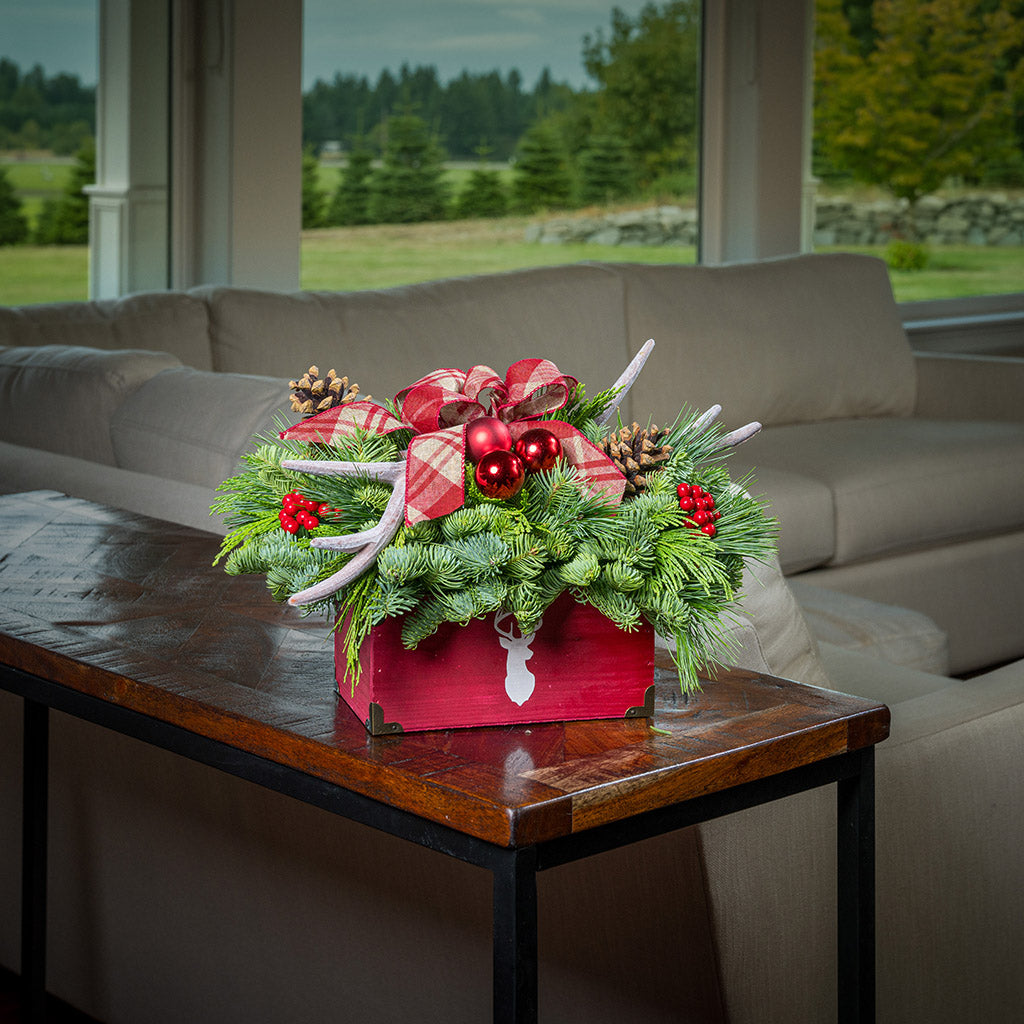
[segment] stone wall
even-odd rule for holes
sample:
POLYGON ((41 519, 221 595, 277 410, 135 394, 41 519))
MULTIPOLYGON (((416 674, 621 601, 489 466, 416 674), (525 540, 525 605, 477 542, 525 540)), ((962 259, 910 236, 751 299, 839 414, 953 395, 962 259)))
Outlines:
MULTIPOLYGON (((927 195, 912 205, 903 200, 882 200, 863 204, 840 198, 819 198, 816 203, 815 245, 883 245, 895 238, 911 238, 935 245, 1024 246, 1024 197, 1011 198, 1001 192, 950 199, 927 195)), ((550 244, 587 243, 610 245, 694 246, 697 239, 697 211, 670 205, 594 216, 580 215, 557 217, 527 226, 525 240, 550 244)))

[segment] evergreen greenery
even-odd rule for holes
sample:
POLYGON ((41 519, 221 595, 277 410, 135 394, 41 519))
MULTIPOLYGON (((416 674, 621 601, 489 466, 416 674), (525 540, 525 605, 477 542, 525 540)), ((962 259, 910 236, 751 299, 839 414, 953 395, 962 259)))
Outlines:
POLYGON ((387 143, 384 151, 383 166, 371 177, 368 209, 371 220, 376 223, 405 223, 445 219, 447 204, 447 186, 444 180, 444 152, 422 119, 412 114, 403 114, 387 119, 387 143))
POLYGON ((348 226, 371 223, 369 212, 370 189, 369 180, 372 171, 373 153, 360 138, 348 154, 347 163, 341 174, 340 182, 331 200, 327 218, 329 225, 348 226))
POLYGON ((26 241, 29 232, 28 223, 23 211, 22 204, 2 167, 0 167, 0 245, 9 245, 18 244, 26 241))
MULTIPOLYGON (((695 430, 695 416, 683 415, 668 432, 673 455, 651 478, 647 490, 615 507, 581 485, 575 467, 560 461, 548 472, 528 475, 521 493, 506 502, 486 497, 476 488, 471 467, 467 469, 465 506, 445 517, 400 528, 371 568, 337 596, 304 608, 347 623, 345 645, 349 676, 358 679, 359 646, 373 627, 388 617, 403 616, 402 641, 412 648, 446 622, 463 623, 502 608, 512 611, 524 633, 536 629, 547 607, 566 589, 578 602, 590 604, 622 629, 635 629, 643 619, 674 642, 681 686, 695 688, 699 668, 723 656, 721 612, 734 600, 746 558, 763 559, 773 551, 774 526, 759 503, 731 481, 717 444, 722 432, 695 430), (675 489, 684 481, 714 493, 720 518, 713 538, 690 526, 675 489)), ((409 439, 363 434, 331 446, 308 446, 275 438, 260 438, 242 473, 224 482, 212 511, 225 515, 229 531, 219 555, 229 573, 265 573, 271 594, 279 601, 337 572, 352 555, 311 547, 313 537, 348 534, 374 525, 387 502, 390 488, 367 479, 299 474, 282 469, 281 461, 295 457, 361 461, 395 461, 409 439), (283 496, 293 490, 342 511, 307 534, 285 535, 277 521, 283 496)), ((579 386, 565 408, 553 413, 594 438, 603 435, 594 418, 615 395, 607 390, 589 401, 579 386)))
POLYGON ((587 147, 579 156, 580 188, 580 199, 583 204, 604 204, 631 194, 635 185, 635 176, 627 147, 621 138, 612 134, 598 134, 591 138, 587 147))
POLYGON ((548 208, 563 208, 569 205, 572 187, 568 155, 554 127, 546 120, 534 124, 525 134, 519 144, 514 171, 513 186, 514 204, 518 210, 529 213, 548 208))
MULTIPOLYGON (((456 215, 462 218, 502 217, 508 210, 508 197, 498 171, 482 167, 474 170, 465 186, 458 197, 456 205, 456 215)), ((483 142, 477 149, 477 154, 481 160, 486 160, 492 150, 483 142)))
POLYGON ((311 146, 303 149, 302 160, 301 225, 304 230, 324 226, 326 197, 322 188, 320 187, 318 161, 311 146))

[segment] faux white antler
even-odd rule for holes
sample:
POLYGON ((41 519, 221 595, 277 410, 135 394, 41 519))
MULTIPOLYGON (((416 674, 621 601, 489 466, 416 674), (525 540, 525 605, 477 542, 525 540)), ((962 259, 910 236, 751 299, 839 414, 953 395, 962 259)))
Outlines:
POLYGON ((281 463, 283 468, 312 475, 335 476, 365 476, 379 482, 392 483, 393 489, 380 520, 375 527, 349 535, 315 538, 311 542, 311 546, 327 550, 356 551, 356 555, 339 571, 326 579, 289 597, 288 603, 294 606, 306 604, 325 599, 341 589, 364 572, 372 563, 380 551, 390 543, 404 518, 405 489, 405 461, 382 463, 347 462, 324 460, 286 460, 281 463))
POLYGON ((654 347, 656 342, 650 338, 642 347, 612 387, 616 389, 621 389, 603 413, 596 418, 597 426, 604 426, 616 412, 626 394, 637 378, 654 347))

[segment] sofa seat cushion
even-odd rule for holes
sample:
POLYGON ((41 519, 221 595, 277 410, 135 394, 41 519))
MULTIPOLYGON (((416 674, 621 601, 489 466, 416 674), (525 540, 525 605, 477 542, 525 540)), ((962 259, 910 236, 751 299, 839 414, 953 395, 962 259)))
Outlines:
POLYGON ((753 420, 773 424, 863 416, 909 416, 915 402, 916 380, 913 356, 892 294, 885 263, 871 257, 847 254, 818 254, 724 266, 666 266, 612 265, 625 281, 628 341, 633 348, 652 336, 658 347, 636 390, 658 420, 673 416, 681 399, 703 408, 714 403, 723 405, 725 422, 737 425, 753 420))
POLYGON ((947 635, 931 618, 921 612, 844 593, 790 578, 787 582, 816 641, 874 656, 890 664, 899 665, 942 676, 950 673, 947 635))
POLYGON ((203 369, 212 369, 209 336, 209 320, 205 302, 198 296, 184 292, 141 292, 116 299, 82 302, 63 302, 0 308, 0 345, 19 346, 65 345, 72 344, 105 350, 138 349, 173 353, 184 364, 203 369))
POLYGON ((439 367, 465 368, 482 362, 502 374, 510 363, 526 357, 545 357, 584 383, 592 394, 613 384, 635 353, 626 344, 621 280, 599 266, 563 266, 434 281, 378 291, 277 293, 224 287, 207 289, 213 332, 214 369, 294 378, 312 363, 335 368, 380 400, 388 399, 415 380, 439 367))
POLYGON ((828 485, 834 498, 835 550, 830 565, 841 565, 932 544, 1018 529, 1024 524, 1024 423, 935 421, 908 419, 858 419, 768 428, 753 443, 760 464, 800 473, 828 485))
POLYGON ((0 348, 0 406, 4 410, 0 423, 0 440, 109 465, 116 464, 109 430, 112 417, 123 401, 153 376, 170 367, 180 367, 180 361, 169 353, 131 350, 105 351, 68 344, 0 348))
POLYGON ((782 570, 788 575, 826 564, 833 558, 835 547, 835 533, 832 492, 827 485, 802 474, 772 466, 758 466, 757 437, 730 459, 727 465, 734 480, 752 474, 746 486, 751 493, 764 501, 769 512, 778 522, 777 548, 782 570))
POLYGON ((290 411, 287 383, 271 378, 207 372, 181 367, 156 375, 120 406, 113 418, 110 431, 118 467, 211 488, 210 501, 217 484, 238 472, 240 454, 249 449, 252 436, 261 433, 277 433, 276 419, 281 416, 289 426, 298 417, 290 411))

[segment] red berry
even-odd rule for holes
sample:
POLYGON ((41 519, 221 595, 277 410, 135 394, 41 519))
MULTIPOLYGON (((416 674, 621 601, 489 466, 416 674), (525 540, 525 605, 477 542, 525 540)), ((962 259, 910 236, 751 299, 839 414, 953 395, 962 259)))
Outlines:
POLYGON ((709 523, 711 519, 710 513, 703 509, 699 509, 693 513, 692 518, 695 523, 702 526, 709 523))
POLYGON ((286 532, 290 534, 296 534, 299 528, 299 524, 296 519, 295 519, 290 516, 281 517, 281 528, 286 532))
POLYGON ((330 506, 325 502, 319 504, 316 510, 315 510, 318 515, 323 515, 330 512, 330 506))
POLYGON ((696 500, 695 505, 696 509, 701 510, 707 510, 709 506, 705 497, 701 496, 696 500))
POLYGON ((707 508, 714 509, 715 505, 715 501, 714 497, 709 492, 705 492, 704 499, 707 504, 707 508))
POLYGON ((315 516, 311 514, 307 514, 305 522, 303 524, 307 530, 312 530, 317 528, 320 524, 319 519, 315 516))
POLYGON ((695 501, 689 494, 679 497, 679 508, 685 511, 692 511, 695 507, 695 501))
POLYGON ((701 532, 710 537, 714 537, 717 531, 713 523, 708 522, 701 527, 701 532))
POLYGON ((715 509, 712 513, 712 518, 715 522, 721 518, 721 512, 715 509))
POLYGON ((677 495, 680 499, 691 494, 691 485, 685 482, 681 482, 677 487, 677 495))

